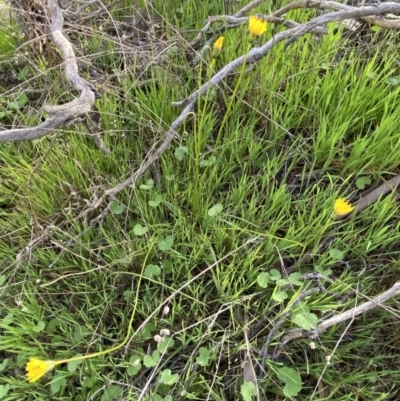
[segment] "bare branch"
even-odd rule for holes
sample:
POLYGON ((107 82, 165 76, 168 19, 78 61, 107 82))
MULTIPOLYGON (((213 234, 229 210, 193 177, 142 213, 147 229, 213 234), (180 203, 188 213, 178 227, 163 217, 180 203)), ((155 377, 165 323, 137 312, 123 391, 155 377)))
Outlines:
POLYGON ((299 338, 306 337, 314 339, 324 332, 330 327, 337 324, 345 321, 380 306, 385 302, 394 297, 400 294, 400 281, 397 281, 390 289, 378 296, 360 305, 338 315, 332 317, 319 324, 316 329, 307 331, 303 329, 297 329, 284 336, 279 344, 279 348, 277 354, 278 356, 284 345, 293 340, 299 338))
POLYGON ((75 120, 80 117, 85 117, 92 112, 95 101, 96 94, 92 86, 79 75, 76 60, 72 46, 63 33, 62 30, 64 20, 62 11, 57 0, 48 0, 48 4, 51 16, 51 23, 50 30, 52 39, 61 52, 64 60, 64 66, 66 79, 76 90, 80 92, 80 96, 72 101, 62 105, 52 106, 47 106, 43 108, 50 116, 47 120, 35 127, 15 129, 7 130, 0 132, 0 142, 19 141, 25 141, 39 138, 50 133, 59 126, 75 120))

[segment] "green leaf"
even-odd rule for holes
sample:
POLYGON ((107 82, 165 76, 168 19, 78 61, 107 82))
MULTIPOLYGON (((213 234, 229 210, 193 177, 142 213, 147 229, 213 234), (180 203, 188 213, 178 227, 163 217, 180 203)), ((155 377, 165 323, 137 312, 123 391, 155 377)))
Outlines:
POLYGON ((296 286, 301 286, 302 284, 303 283, 299 280, 301 276, 302 275, 298 272, 294 272, 289 275, 289 279, 290 283, 296 286))
POLYGON ((30 68, 29 66, 25 66, 19 73, 17 77, 19 81, 25 81, 27 76, 30 72, 30 68))
POLYGON ((188 148, 185 146, 181 146, 177 148, 176 149, 174 154, 177 160, 182 161, 187 153, 188 153, 188 148))
POLYGON ((281 273, 276 269, 272 269, 269 271, 271 278, 271 280, 276 281, 281 278, 281 273))
POLYGON ((300 375, 293 369, 287 367, 283 367, 276 370, 278 378, 285 383, 283 390, 284 394, 288 397, 293 397, 297 396, 300 391, 302 387, 302 383, 300 375))
POLYGON ((271 280, 270 274, 267 272, 262 272, 264 273, 260 273, 257 277, 257 282, 259 286, 263 288, 267 288, 268 286, 272 281, 271 280))
POLYGON ((114 400, 118 398, 122 395, 123 391, 123 388, 120 386, 114 385, 110 385, 104 392, 101 397, 100 401, 105 401, 114 400))
POLYGON ((149 206, 153 207, 157 207, 161 202, 162 201, 162 197, 160 195, 156 195, 154 199, 149 201, 149 203, 148 201, 149 206))
POLYGON ((173 237, 171 236, 167 236, 164 240, 160 240, 158 243, 158 248, 163 251, 169 250, 172 248, 173 242, 173 237))
POLYGON ((89 388, 93 387, 93 386, 96 382, 96 378, 86 377, 82 383, 82 387, 85 388, 89 388))
POLYGON ((141 333, 141 337, 144 339, 147 339, 152 337, 152 333, 155 329, 156 328, 154 323, 147 323, 143 328, 141 333))
POLYGON ((207 215, 208 213, 208 216, 212 217, 220 213, 223 209, 223 205, 219 203, 209 209, 207 215))
POLYGON ((134 234, 137 236, 141 236, 147 233, 148 232, 148 228, 143 226, 140 224, 136 224, 133 229, 134 234))
POLYGON ((12 323, 13 321, 14 315, 12 313, 8 313, 3 319, 2 324, 6 326, 12 323))
POLYGON ((200 347, 199 350, 199 354, 200 354, 196 359, 196 363, 200 364, 199 365, 204 367, 208 365, 211 353, 210 352, 207 348, 203 347, 200 347))
POLYGON ((6 367, 8 363, 8 359, 4 359, 2 363, 0 365, 0 372, 4 370, 6 367))
POLYGON ((124 290, 123 297, 126 302, 129 302, 132 297, 134 293, 134 292, 131 291, 133 290, 126 290, 125 292, 124 290))
POLYGON ((318 318, 315 314, 311 313, 306 310, 303 311, 295 314, 292 318, 293 324, 294 322, 297 326, 306 330, 310 330, 316 328, 318 323, 318 318))
POLYGON ((6 275, 0 275, 0 285, 2 285, 6 280, 6 275))
POLYGON ((10 385, 8 384, 4 385, 0 385, 0 399, 4 398, 7 394, 10 389, 10 385))
POLYGON ((164 177, 169 181, 172 181, 175 177, 175 175, 173 174, 168 174, 164 177))
POLYGON ((325 269, 321 266, 316 265, 314 268, 316 272, 320 273, 320 274, 328 277, 328 276, 332 274, 332 270, 328 268, 329 269, 325 269))
POLYGON ((398 85, 400 81, 399 77, 389 77, 391 78, 387 78, 386 83, 390 85, 394 86, 398 85))
POLYGON ((161 274, 161 268, 157 265, 151 264, 146 267, 144 272, 144 276, 148 278, 152 278, 161 274))
POLYGON ((281 302, 288 298, 288 296, 286 292, 280 291, 278 290, 273 293, 272 298, 273 299, 278 302, 281 302))
POLYGON ((329 254, 332 259, 339 260, 343 260, 344 256, 343 252, 340 250, 336 248, 332 248, 329 250, 329 254))
POLYGON ((166 274, 168 274, 172 272, 173 270, 173 265, 171 261, 169 260, 163 260, 162 263, 161 263, 166 274))
POLYGON ((152 179, 148 179, 150 180, 147 180, 146 184, 144 184, 140 185, 140 189, 149 190, 153 188, 154 186, 154 180, 152 179))
POLYGON ((164 339, 164 341, 160 343, 158 343, 157 348, 157 350, 161 353, 162 353, 166 350, 174 345, 174 340, 171 338, 167 336, 165 336, 164 339))
POLYGON ((22 107, 28 102, 28 98, 26 94, 25 93, 21 93, 18 97, 17 99, 18 105, 22 107))
POLYGON ((74 331, 74 339, 76 343, 80 342, 83 339, 86 332, 87 331, 85 327, 80 325, 76 327, 74 331))
POLYGON ((148 368, 156 366, 160 358, 160 354, 158 350, 154 350, 156 351, 153 351, 152 355, 145 355, 143 358, 143 362, 144 366, 148 368))
POLYGON ((244 382, 241 386, 241 394, 244 400, 245 401, 252 401, 253 399, 253 397, 257 396, 257 389, 254 383, 250 381, 244 381, 244 382))
POLYGON ((365 176, 361 177, 360 177, 356 180, 356 184, 357 188, 363 190, 366 186, 367 185, 371 184, 371 179, 369 177, 365 176))
MULTIPOLYGON (((72 361, 68 362, 67 366, 68 372, 72 372, 71 373, 76 371, 78 365, 82 363, 82 360, 78 360, 76 361, 72 361)), ((77 354, 73 357, 78 357, 82 356, 81 354, 77 354)))
POLYGON ((276 279, 276 284, 279 288, 280 287, 284 286, 290 283, 285 279, 281 278, 277 280, 276 279))
POLYGON ((139 355, 134 355, 129 359, 129 363, 133 364, 132 365, 128 367, 127 372, 129 376, 132 376, 138 373, 141 369, 142 368, 141 359, 139 355))
POLYGON ((110 211, 112 214, 117 215, 121 214, 125 210, 125 206, 121 204, 117 201, 112 201, 110 205, 110 211))
POLYGON ((172 385, 178 382, 179 378, 179 375, 177 374, 172 374, 171 370, 170 369, 166 369, 161 372, 161 381, 166 385, 172 385))
POLYGON ((211 165, 215 164, 216 160, 217 160, 215 156, 211 156, 210 158, 203 160, 200 162, 200 165, 204 167, 209 166, 213 166, 211 165))
POLYGON ((45 322, 41 321, 39 321, 36 326, 35 326, 31 329, 36 332, 40 332, 43 331, 46 325, 45 326, 45 322))
POLYGON ((53 394, 57 393, 60 389, 65 387, 66 385, 66 379, 64 375, 62 374, 56 374, 50 384, 51 393, 53 394))

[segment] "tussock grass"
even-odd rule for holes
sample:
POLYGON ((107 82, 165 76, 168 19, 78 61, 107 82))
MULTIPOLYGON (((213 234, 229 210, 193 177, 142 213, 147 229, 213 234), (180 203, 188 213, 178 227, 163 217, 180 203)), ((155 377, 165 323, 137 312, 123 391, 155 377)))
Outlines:
MULTIPOLYGON (((225 83, 202 98, 154 169, 141 178, 138 186, 118 194, 119 214, 108 214, 102 224, 92 228, 74 218, 95 198, 137 169, 150 148, 159 144, 178 111, 170 102, 184 98, 203 83, 209 67, 205 59, 197 67, 190 66, 182 45, 210 14, 234 13, 238 4, 223 7, 219 2, 157 2, 142 15, 158 22, 162 38, 156 32, 144 55, 123 47, 120 38, 93 25, 89 35, 76 31, 73 38, 82 50, 81 63, 90 63, 101 73, 103 96, 97 103, 102 115, 103 138, 113 155, 105 156, 91 141, 84 126, 71 127, 30 143, 12 143, 0 145, 0 241, 1 291, 0 350, 3 362, 0 395, 4 400, 163 400, 188 399, 225 401, 241 399, 242 366, 247 350, 255 366, 265 337, 300 293, 316 285, 307 279, 299 288, 289 288, 286 301, 276 302, 276 286, 261 287, 259 274, 292 266, 301 273, 320 269, 331 270, 324 292, 307 297, 303 303, 319 318, 344 311, 389 288, 399 277, 400 210, 394 193, 343 223, 332 218, 333 201, 340 196, 354 200, 398 172, 399 125, 397 44, 391 37, 370 49, 343 40, 342 30, 330 25, 328 35, 319 41, 308 35, 286 49, 281 43, 257 65, 228 77, 225 83), (100 351, 119 344, 125 337, 132 308, 136 305, 132 340, 119 352, 60 367, 38 384, 28 384, 23 377, 25 363, 30 356, 57 359, 100 351), (163 329, 169 329, 173 344, 154 358, 157 345, 153 337, 163 329), (22 264, 16 263, 16 257, 30 242, 46 233, 45 238, 32 246, 22 264), (322 239, 331 235, 336 241, 324 253, 317 250, 322 239), (308 265, 300 266, 300 259, 307 251, 315 255, 308 265), (356 181, 367 176, 371 182, 362 190, 356 181), (168 369, 180 379, 168 384, 168 369), (249 344, 243 333, 249 327, 249 344)), ((398 393, 398 316, 396 299, 344 325, 333 326, 317 340, 313 351, 307 338, 290 343, 278 361, 267 361, 265 376, 259 384, 260 399, 332 400, 395 400, 398 393), (284 365, 301 374, 302 388, 296 397, 285 396, 276 371, 284 365)), ((39 74, 30 63, 29 81, 21 77, 16 90, 3 83, 0 110, 7 113, 0 122, 5 125, 33 125, 37 105, 43 100, 52 104, 66 98, 60 71, 39 74), (16 110, 9 106, 20 94, 45 83, 50 92, 29 99, 16 110)), ((246 26, 226 32, 224 47, 216 68, 247 51, 246 26)), ((121 24, 135 11, 127 0, 111 10, 113 20, 106 25, 121 24)), ((25 65, 13 63, 22 49, 8 56, 7 65, 18 75, 25 65)), ((315 12, 299 10, 289 14, 300 23, 315 12)), ((281 329, 297 328, 289 315, 281 329)), ((268 35, 282 27, 269 27, 268 35)))

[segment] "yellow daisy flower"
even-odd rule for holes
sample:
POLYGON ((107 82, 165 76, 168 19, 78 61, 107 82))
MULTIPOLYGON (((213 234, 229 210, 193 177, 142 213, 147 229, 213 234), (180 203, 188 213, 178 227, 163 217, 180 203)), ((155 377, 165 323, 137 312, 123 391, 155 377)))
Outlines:
POLYGON ((334 209, 335 214, 338 216, 342 216, 347 214, 354 210, 354 206, 343 198, 339 198, 335 200, 334 209))
POLYGON ((44 374, 50 371, 55 367, 56 363, 55 361, 50 360, 46 360, 46 361, 34 358, 32 358, 27 362, 26 369, 26 375, 27 377, 29 382, 35 382, 41 378, 44 374))
POLYGON ((267 21, 266 21, 255 16, 250 16, 249 19, 249 30, 251 35, 254 36, 259 36, 264 33, 267 29, 267 21))
POLYGON ((213 46, 214 49, 218 51, 220 51, 221 50, 223 46, 224 38, 223 36, 220 36, 215 42, 213 46))

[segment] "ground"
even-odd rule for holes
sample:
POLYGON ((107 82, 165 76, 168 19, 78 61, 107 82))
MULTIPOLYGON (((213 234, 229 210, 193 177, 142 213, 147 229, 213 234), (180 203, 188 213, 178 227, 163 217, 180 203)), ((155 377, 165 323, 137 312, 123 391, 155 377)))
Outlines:
MULTIPOLYGON (((168 129, 182 109, 171 104, 191 94, 223 66, 287 28, 271 23, 260 37, 250 39, 247 22, 223 32, 223 49, 211 55, 219 24, 212 26, 216 33, 208 35, 210 52, 189 46, 210 15, 234 15, 247 1, 228 2, 160 1, 134 6, 127 0, 110 7, 109 12, 79 23, 67 17, 65 29, 76 51, 80 74, 95 86, 101 95, 96 104, 102 116, 102 140, 113 153, 107 156, 93 142, 83 124, 62 128, 36 141, 0 143, 0 312, 0 371, 0 399, 9 400, 254 400, 396 400, 399 396, 399 323, 397 299, 331 327, 315 339, 306 336, 287 343, 276 358, 272 357, 288 329, 313 329, 321 322, 357 306, 389 289, 399 278, 400 214, 396 189, 381 197, 361 212, 340 221, 334 213, 335 200, 342 197, 355 204, 370 191, 399 173, 400 135, 398 40, 396 33, 363 23, 351 34, 337 23, 328 24, 326 36, 306 35, 289 47, 280 42, 262 61, 238 69, 201 98, 178 131, 168 149, 139 181, 118 194, 104 220, 89 226, 106 204, 83 218, 77 217, 93 202, 140 167, 149 151, 161 144, 168 129), (115 349, 113 352, 58 365, 36 383, 29 383, 24 375, 28 358, 59 360, 115 349), (265 358, 260 354, 271 332, 265 358), (306 273, 319 273, 313 280, 306 273)), ((35 126, 46 117, 42 105, 65 103, 76 96, 64 79, 60 56, 55 48, 32 47, 17 21, 4 14, 1 24, 0 128, 35 126)), ((287 1, 264 2, 244 15, 269 14, 287 1)), ((285 16, 301 24, 316 16, 315 10, 297 9, 285 16)))

